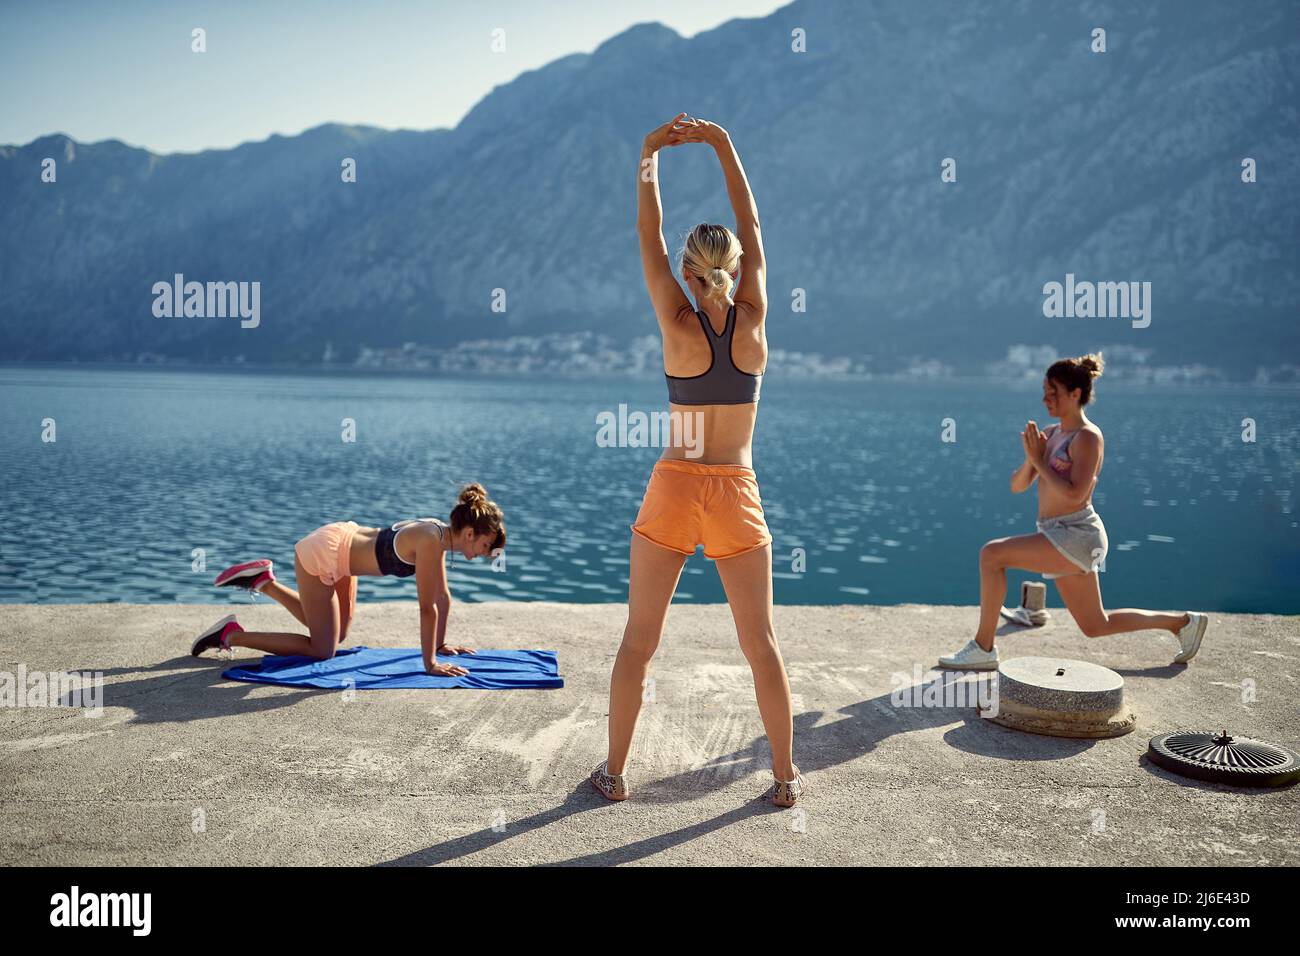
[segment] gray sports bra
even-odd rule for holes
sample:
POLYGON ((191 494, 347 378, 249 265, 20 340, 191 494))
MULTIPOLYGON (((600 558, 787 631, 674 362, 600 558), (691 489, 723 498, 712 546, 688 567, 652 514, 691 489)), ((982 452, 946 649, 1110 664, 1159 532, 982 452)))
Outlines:
POLYGON ((445 537, 447 525, 437 518, 422 518, 401 521, 380 530, 375 542, 376 561, 381 574, 386 576, 409 577, 415 574, 416 566, 400 557, 396 550, 395 541, 398 534, 407 527, 418 524, 433 524, 438 530, 440 537, 445 537))
POLYGON ((716 336, 707 316, 696 309, 696 314, 704 330, 712 352, 710 367, 700 375, 688 377, 678 377, 666 374, 669 402, 681 405, 725 405, 753 403, 759 401, 762 375, 745 373, 737 368, 730 352, 734 336, 736 307, 734 302, 728 312, 723 332, 716 336))

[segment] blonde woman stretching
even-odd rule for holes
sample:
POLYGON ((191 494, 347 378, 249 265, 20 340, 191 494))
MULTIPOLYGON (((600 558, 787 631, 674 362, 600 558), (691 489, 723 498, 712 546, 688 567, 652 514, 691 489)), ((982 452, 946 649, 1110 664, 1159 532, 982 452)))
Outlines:
POLYGON ((608 759, 590 775, 592 784, 606 797, 619 801, 631 795, 624 771, 639 714, 644 683, 685 561, 702 543, 705 556, 716 561, 744 653, 754 677, 758 705, 771 748, 775 782, 768 795, 777 806, 792 807, 807 785, 792 761, 792 709, 787 675, 773 629, 771 543, 752 466, 751 444, 767 350, 764 323, 767 308, 764 258, 756 206, 737 154, 725 129, 682 114, 645 137, 638 172, 638 228, 645 279, 662 335, 670 408, 675 420, 695 412, 702 423, 703 454, 687 460, 686 449, 674 442, 656 463, 632 531, 628 619, 611 678, 608 759), (672 273, 663 237, 657 161, 659 149, 686 143, 707 143, 718 153, 737 224, 736 234, 722 225, 700 224, 690 233, 682 251, 679 273, 699 306, 695 309, 672 273), (738 271, 740 275, 734 300, 728 296, 738 271))

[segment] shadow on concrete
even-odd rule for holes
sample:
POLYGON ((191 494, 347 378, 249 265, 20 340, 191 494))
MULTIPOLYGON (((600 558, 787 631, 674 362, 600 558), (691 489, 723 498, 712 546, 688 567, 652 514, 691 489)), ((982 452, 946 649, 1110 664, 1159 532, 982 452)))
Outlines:
POLYGON ((995 630, 995 637, 1002 637, 1010 634, 1021 635, 1029 635, 1051 630, 1051 624, 1036 626, 1028 626, 1017 624, 1009 621, 1005 621, 995 630))
POLYGON ((1180 675, 1186 671, 1189 665, 1171 663, 1165 665, 1140 668, 1111 668, 1118 674, 1124 677, 1172 678, 1180 675))
MULTIPOLYGON (((533 833, 574 814, 609 806, 610 802, 584 781, 558 806, 509 823, 508 830, 501 833, 483 829, 375 865, 380 867, 429 866, 453 862, 478 852, 533 833)), ((785 811, 766 802, 762 797, 757 797, 747 803, 712 818, 668 833, 658 834, 625 845, 566 859, 537 864, 544 866, 607 866, 631 863, 689 842, 699 837, 750 817, 785 811)))
MULTIPOLYGON (((805 775, 847 763, 872 752, 885 740, 894 735, 959 724, 942 735, 948 746, 974 755, 1005 760, 1038 761, 1067 759, 1096 745, 1098 740, 1037 735, 1002 727, 978 715, 974 706, 897 706, 893 691, 838 709, 845 719, 827 721, 824 712, 804 712, 794 716, 795 762, 805 775)), ((770 775, 771 759, 765 736, 756 738, 746 748, 713 758, 702 767, 653 781, 632 798, 645 803, 673 803, 692 798, 699 793, 723 788, 739 777, 754 774, 770 775)), ((910 688, 915 700, 924 700, 928 692, 942 699, 946 693, 957 694, 956 683, 972 678, 972 672, 932 671, 929 679, 910 688)))
MULTIPOLYGON (((808 712, 795 715, 796 762, 804 776, 846 763, 869 753, 892 735, 959 724, 942 736, 953 748, 981 756, 1011 760, 1057 760, 1071 757, 1099 743, 1095 740, 1038 736, 1000 727, 977 715, 974 707, 940 706, 896 707, 892 692, 839 709, 845 719, 823 722, 823 712, 808 712)), ((762 736, 744 748, 713 758, 702 767, 651 781, 636 790, 628 803, 648 805, 690 802, 709 792, 724 789, 740 777, 761 774, 770 776, 770 752, 762 736)), ((607 800, 583 782, 561 805, 511 823, 507 834, 485 829, 377 865, 386 866, 426 866, 454 861, 507 840, 545 827, 573 814, 609 805, 607 800)), ((747 803, 696 824, 617 847, 546 864, 606 866, 632 863, 759 814, 785 812, 767 801, 765 789, 747 803)), ((912 690, 921 696, 928 690, 942 697, 950 685, 971 677, 970 672, 941 671, 912 690)))
POLYGON ((769 803, 761 795, 741 805, 707 820, 666 833, 658 834, 626 845, 546 864, 550 866, 610 866, 631 863, 677 846, 684 845, 697 838, 752 817, 786 811, 769 803))
MULTIPOLYGON (((870 753, 884 741, 895 735, 944 727, 959 723, 942 736, 951 747, 978 756, 1009 760, 1038 761, 1066 759, 1097 745, 1099 740, 1036 735, 999 726, 978 714, 974 706, 898 706, 893 691, 837 709, 844 719, 828 721, 825 712, 804 712, 793 716, 797 767, 805 774, 841 765, 870 753)), ((694 798, 694 794, 721 789, 738 777, 754 774, 770 775, 771 753, 764 736, 755 738, 746 748, 712 758, 702 767, 665 778, 659 778, 642 788, 634 798, 646 803, 672 803, 694 798)), ((939 698, 957 693, 956 683, 979 679, 964 671, 931 671, 929 679, 910 688, 914 700, 924 701, 929 694, 939 698)), ((968 686, 968 699, 975 699, 968 686)))
MULTIPOLYGON (((893 691, 838 709, 845 719, 823 722, 823 713, 813 712, 795 716, 796 762, 804 773, 835 767, 870 753, 893 735, 938 728, 959 723, 943 735, 943 740, 956 749, 979 756, 1002 759, 1042 761, 1068 758, 1098 743, 1094 740, 1041 736, 1004 728, 978 715, 974 706, 899 706, 893 691)), ((910 687, 913 701, 924 701, 929 695, 942 699, 948 694, 956 695, 958 682, 973 682, 980 678, 963 671, 931 671, 924 682, 910 687)), ((763 770, 770 761, 766 747, 751 747, 751 751, 762 750, 763 770)), ((967 686, 968 699, 975 697, 967 686)))
POLYGON ((255 658, 229 659, 197 658, 187 655, 144 667, 112 668, 79 667, 80 672, 100 672, 106 677, 137 674, 136 679, 107 683, 103 686, 103 704, 104 708, 125 707, 135 710, 129 723, 159 723, 192 721, 242 714, 265 712, 292 705, 310 695, 340 693, 336 690, 305 688, 279 688, 290 693, 250 697, 252 690, 270 685, 228 680, 221 675, 230 666, 255 662, 255 658))
POLYGON ((507 831, 497 833, 488 827, 375 865, 379 867, 414 866, 432 866, 455 861, 478 852, 533 833, 574 814, 595 809, 610 802, 585 782, 570 793, 561 805, 510 822, 507 831))

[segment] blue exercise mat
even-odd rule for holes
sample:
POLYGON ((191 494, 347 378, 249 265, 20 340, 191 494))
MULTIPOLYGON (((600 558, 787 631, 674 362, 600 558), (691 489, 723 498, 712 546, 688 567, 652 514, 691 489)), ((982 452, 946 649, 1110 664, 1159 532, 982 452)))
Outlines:
POLYGON ((227 669, 223 676, 232 680, 323 689, 402 689, 425 688, 525 689, 560 688, 565 684, 559 675, 556 652, 541 650, 479 650, 473 654, 437 657, 440 664, 455 663, 470 672, 463 676, 433 676, 424 671, 421 650, 413 648, 374 648, 359 646, 339 650, 334 658, 324 661, 302 656, 267 656, 256 662, 227 669))

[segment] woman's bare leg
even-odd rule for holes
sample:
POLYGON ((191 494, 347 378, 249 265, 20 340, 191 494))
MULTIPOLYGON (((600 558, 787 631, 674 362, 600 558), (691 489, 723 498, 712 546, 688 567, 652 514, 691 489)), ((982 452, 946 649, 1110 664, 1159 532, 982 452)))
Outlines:
POLYGON ((340 629, 340 612, 338 598, 334 587, 327 585, 303 569, 300 562, 296 560, 296 578, 300 586, 299 598, 311 636, 281 632, 240 632, 232 635, 230 641, 231 646, 241 646, 281 655, 304 655, 324 660, 333 657, 338 645, 340 629))
POLYGON ((275 655, 294 656, 298 655, 312 656, 312 644, 309 636, 285 632, 261 632, 243 631, 230 635, 229 644, 233 647, 238 646, 247 647, 275 655))
POLYGON ((271 581, 261 588, 260 593, 270 597, 286 609, 303 625, 307 627, 307 620, 303 611, 300 595, 294 590, 277 581, 271 581))
POLYGON ((608 748, 607 772, 615 776, 623 773, 639 716, 649 664, 659 644, 666 615, 687 556, 633 534, 630 555, 628 620, 611 678, 608 725, 608 748))
MULTIPOLYGON (((351 622, 355 616, 357 589, 357 576, 351 576, 336 583, 335 590, 339 600, 340 618, 340 644, 346 639, 351 622)), ((259 592, 270 597, 286 609, 304 626, 308 624, 298 592, 277 581, 270 581, 259 592)))
POLYGON ((1175 635, 1191 621, 1187 613, 1172 614, 1127 608, 1107 612, 1102 604, 1098 573, 1078 574, 1056 579, 1057 588, 1071 614, 1086 637, 1098 637, 1149 629, 1164 629, 1175 635))
POLYGON ((792 755, 793 737, 792 708, 788 679, 773 627, 771 545, 716 563, 732 613, 742 651, 751 667, 759 710, 771 748, 774 774, 778 780, 789 781, 795 778, 792 755))
POLYGON ((341 644, 346 638, 351 624, 355 616, 358 578, 353 575, 336 583, 335 590, 338 599, 340 611, 340 625, 338 642, 341 644))
POLYGON ((1041 533, 992 540, 981 548, 979 561, 981 586, 980 593, 980 619, 975 639, 978 645, 987 652, 993 648, 1000 612, 1006 597, 1006 569, 1015 568, 1037 573, 1059 573, 1078 572, 1079 568, 1070 561, 1041 533))

